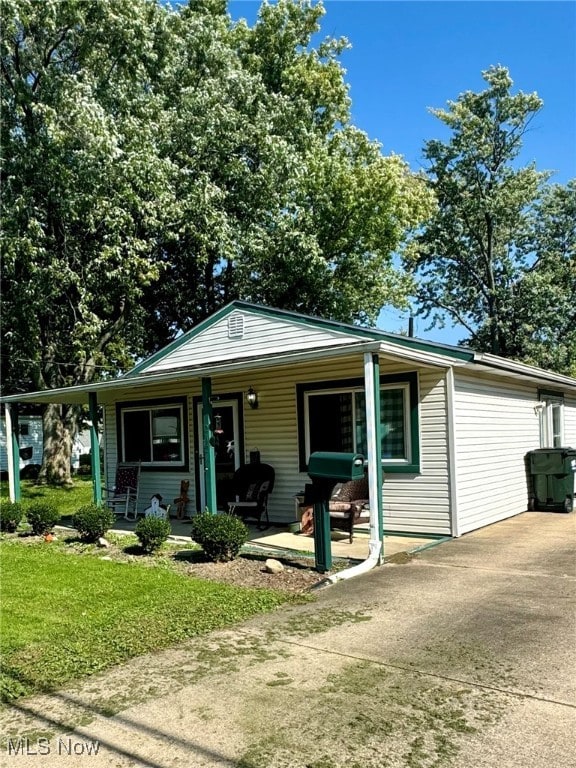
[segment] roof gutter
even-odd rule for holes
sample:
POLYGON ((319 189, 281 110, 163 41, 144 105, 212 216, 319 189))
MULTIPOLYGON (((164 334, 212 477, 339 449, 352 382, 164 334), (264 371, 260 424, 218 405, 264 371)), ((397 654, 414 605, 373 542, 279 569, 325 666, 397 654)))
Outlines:
POLYGON ((142 373, 133 378, 126 376, 111 380, 55 389, 9 395, 0 397, 1 403, 21 403, 25 402, 40 403, 68 403, 67 397, 75 397, 92 392, 111 392, 115 390, 130 389, 177 381, 184 378, 201 378, 248 370, 256 370, 273 366, 280 366, 326 358, 347 356, 359 352, 379 352, 380 342, 371 342, 350 343, 336 347, 329 347, 270 356, 266 357, 250 357, 238 359, 232 362, 219 364, 208 364, 191 368, 176 368, 165 372, 150 374, 142 373))
POLYGON ((509 359, 505 359, 498 356, 487 353, 474 353, 474 363, 478 365, 487 367, 493 371, 496 370, 504 374, 512 374, 533 380, 535 379, 550 384, 555 384, 572 389, 576 389, 576 379, 569 376, 548 371, 509 359))

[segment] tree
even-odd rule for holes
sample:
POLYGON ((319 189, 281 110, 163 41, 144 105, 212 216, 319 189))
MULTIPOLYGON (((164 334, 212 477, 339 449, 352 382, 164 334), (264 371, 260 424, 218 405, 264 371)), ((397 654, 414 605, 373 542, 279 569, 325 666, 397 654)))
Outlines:
MULTIPOLYGON (((5 390, 42 389, 87 382, 125 366, 130 358, 143 287, 158 277, 158 268, 150 258, 149 244, 157 232, 158 201, 169 195, 168 178, 154 148, 162 101, 153 88, 163 60, 171 51, 165 15, 153 2, 58 0, 31 4, 22 0, 7 0, 3 3, 2 68, 2 231, 3 331, 2 377, 5 390)), ((70 480, 71 435, 77 430, 78 410, 49 405, 44 412, 44 458, 41 478, 64 483, 70 480)))
MULTIPOLYGON (((529 216, 530 230, 525 242, 519 246, 527 261, 515 285, 511 286, 511 301, 502 317, 502 323, 507 339, 507 347, 513 357, 528 363, 576 377, 576 180, 572 180, 566 185, 548 185, 529 216)), ((488 329, 483 325, 472 334, 471 343, 479 348, 485 348, 488 329)))
MULTIPOLYGON (((338 57, 347 43, 328 39, 315 48, 311 43, 324 9, 305 0, 281 0, 273 5, 263 4, 255 27, 230 22, 225 0, 194 0, 176 10, 150 0, 48 0, 42 3, 5 0, 2 45, 2 126, 3 322, 7 337, 2 359, 3 389, 14 392, 82 384, 126 370, 136 358, 156 350, 231 299, 245 298, 344 320, 373 323, 383 303, 405 304, 409 282, 392 267, 392 253, 401 247, 406 232, 430 213, 433 198, 422 178, 413 175, 399 157, 382 157, 379 146, 350 124, 348 91, 338 57)), ((44 480, 68 482, 70 442, 78 419, 78 410, 49 406, 44 417, 44 480)))
POLYGON ((443 312, 466 328, 472 340, 483 350, 506 356, 522 356, 523 352, 509 334, 510 324, 522 277, 532 269, 531 251, 524 246, 530 241, 534 221, 532 211, 541 194, 548 174, 536 170, 533 164, 518 168, 514 163, 521 149, 523 138, 533 118, 541 108, 542 102, 536 94, 511 93, 512 81, 506 67, 496 66, 482 73, 489 88, 479 93, 465 92, 445 110, 431 110, 452 132, 449 141, 432 140, 425 144, 424 156, 430 163, 428 171, 431 186, 438 200, 438 212, 413 244, 405 262, 419 277, 417 300, 420 313, 440 323, 443 312))
POLYGON ((157 348, 232 299, 240 298, 348 321, 374 322, 382 306, 389 302, 405 307, 410 281, 392 267, 392 253, 399 248, 407 230, 431 213, 432 197, 421 178, 412 174, 399 157, 383 158, 379 146, 350 124, 348 90, 338 58, 348 42, 328 39, 313 48, 312 37, 318 30, 323 6, 283 0, 273 5, 263 4, 255 26, 232 25, 221 2, 191 3, 179 17, 182 44, 171 96, 173 121, 167 151, 177 170, 173 179, 180 210, 162 248, 168 279, 150 289, 157 310, 149 338, 157 348))

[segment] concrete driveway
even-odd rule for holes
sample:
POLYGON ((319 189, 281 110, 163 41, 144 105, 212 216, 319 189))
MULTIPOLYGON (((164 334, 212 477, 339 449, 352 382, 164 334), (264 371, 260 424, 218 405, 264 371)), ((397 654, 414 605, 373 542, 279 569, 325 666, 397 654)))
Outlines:
POLYGON ((233 631, 219 633, 131 663, 60 694, 27 700, 12 712, 11 733, 30 734, 27 755, 3 748, 1 765, 36 766, 236 766, 240 768, 498 768, 573 768, 576 763, 576 542, 575 515, 530 512, 422 552, 405 564, 389 565, 317 593, 314 601, 258 618, 233 631), (29 753, 43 745, 43 756, 29 753))

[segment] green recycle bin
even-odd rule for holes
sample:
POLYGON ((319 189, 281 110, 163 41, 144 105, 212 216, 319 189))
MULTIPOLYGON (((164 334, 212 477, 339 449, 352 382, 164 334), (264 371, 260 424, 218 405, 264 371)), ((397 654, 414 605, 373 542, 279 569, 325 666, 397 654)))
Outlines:
POLYGON ((545 448, 531 451, 528 455, 528 467, 531 480, 528 508, 530 510, 548 510, 570 513, 574 507, 574 489, 576 469, 576 450, 569 448, 545 448))

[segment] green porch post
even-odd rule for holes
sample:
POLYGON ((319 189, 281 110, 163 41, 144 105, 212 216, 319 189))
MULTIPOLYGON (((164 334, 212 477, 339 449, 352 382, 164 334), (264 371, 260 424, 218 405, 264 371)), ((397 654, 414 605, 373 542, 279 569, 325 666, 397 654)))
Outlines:
POLYGON ((376 443, 376 452, 377 456, 376 467, 376 473, 377 483, 379 491, 377 499, 378 513, 378 535, 382 544, 380 552, 380 564, 382 564, 384 556, 384 531, 383 508, 382 496, 383 488, 382 453, 382 436, 381 413, 380 371, 378 353, 372 356, 374 384, 374 406, 375 420, 374 427, 376 443))
POLYGON ((7 448, 9 483, 9 497, 12 502, 21 501, 20 473, 19 460, 20 462, 19 445, 19 435, 18 406, 15 404, 6 404, 5 409, 5 417, 7 448))
POLYGON ((212 393, 211 378, 201 378, 202 390, 202 424, 203 444, 204 462, 203 466, 206 502, 206 506, 209 512, 215 514, 217 510, 214 443, 212 426, 213 416, 211 397, 212 393))
POLYGON ((91 449, 91 466, 94 504, 101 506, 102 502, 101 468, 100 461, 100 447, 98 439, 98 413, 97 394, 94 392, 89 392, 90 441, 91 449))

